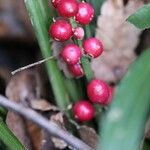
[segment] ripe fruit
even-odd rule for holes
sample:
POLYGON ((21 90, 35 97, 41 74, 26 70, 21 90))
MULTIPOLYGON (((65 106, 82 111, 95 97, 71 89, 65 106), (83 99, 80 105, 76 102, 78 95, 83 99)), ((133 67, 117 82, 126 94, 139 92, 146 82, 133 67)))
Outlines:
POLYGON ((73 36, 75 36, 73 37, 79 40, 82 40, 84 37, 84 29, 81 27, 76 27, 74 30, 73 36))
POLYGON ((56 9, 59 4, 61 0, 51 0, 52 5, 53 5, 56 9))
POLYGON ((83 76, 83 70, 80 64, 78 63, 73 65, 68 65, 68 68, 71 74, 76 77, 80 77, 83 76))
POLYGON ((110 86, 108 86, 109 92, 109 97, 107 102, 106 105, 110 104, 113 98, 114 92, 114 87, 110 86))
POLYGON ((61 41, 62 42, 67 40, 71 37, 73 33, 71 24, 67 22, 68 21, 61 19, 56 20, 54 23, 53 22, 49 29, 49 33, 52 38, 57 41, 61 41))
POLYGON ((87 87, 87 94, 91 102, 98 103, 102 105, 106 105, 108 101, 109 97, 109 92, 108 85, 103 81, 101 80, 95 79, 91 81, 90 82, 87 87))
POLYGON ((76 22, 81 23, 79 24, 85 25, 89 24, 92 20, 94 16, 94 11, 93 7, 88 3, 83 2, 79 3, 79 6, 77 14, 76 13, 75 18, 76 22))
POLYGON ((83 43, 84 52, 90 56, 94 58, 98 57, 99 56, 100 56, 103 51, 103 45, 101 41, 93 37, 91 38, 86 39, 83 43))
POLYGON ((68 17, 72 17, 75 16, 78 11, 78 2, 75 0, 62 0, 59 4, 57 8, 57 10, 60 16, 70 18, 68 17))
POLYGON ((85 100, 81 100, 81 101, 76 102, 74 106, 73 107, 73 111, 75 118, 82 122, 87 121, 88 121, 92 120, 95 114, 95 112, 94 108, 91 103, 85 100))
POLYGON ((73 44, 68 44, 70 45, 66 45, 63 49, 62 48, 61 55, 63 59, 68 65, 72 65, 78 63, 80 59, 81 55, 81 51, 79 47, 77 45, 73 44))

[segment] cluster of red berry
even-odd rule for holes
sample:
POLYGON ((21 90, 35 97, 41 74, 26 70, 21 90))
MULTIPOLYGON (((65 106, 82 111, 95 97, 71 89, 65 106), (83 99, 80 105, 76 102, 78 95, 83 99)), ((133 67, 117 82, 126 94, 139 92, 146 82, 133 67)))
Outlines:
MULTIPOLYGON (((69 18, 74 18, 74 19, 77 23, 81 25, 85 25, 89 24, 92 20, 94 15, 94 10, 92 6, 88 3, 84 2, 79 2, 76 0, 52 0, 53 5, 56 9, 58 13, 62 18, 60 18, 56 20, 51 25, 49 29, 49 33, 52 38, 57 41, 63 42, 68 40, 72 37, 78 40, 82 40, 84 36, 84 29, 80 26, 73 28, 68 19, 69 18)), ((65 61, 68 66, 69 71, 76 77, 84 76, 83 75, 83 71, 82 67, 79 62, 82 55, 82 54, 86 54, 94 58, 98 57, 103 51, 103 46, 101 41, 97 39, 92 37, 87 39, 83 41, 83 50, 75 44, 69 44, 65 46, 64 47, 61 51, 60 55, 64 61, 65 61)))
POLYGON ((87 87, 87 93, 89 100, 90 101, 85 100, 81 100, 75 103, 74 107, 73 105, 73 110, 75 117, 76 118, 81 121, 89 121, 93 119, 95 115, 95 110, 92 104, 92 103, 96 103, 101 105, 106 106, 111 102, 113 95, 113 88, 107 85, 104 81, 95 79, 94 79, 90 81, 87 87))
MULTIPOLYGON (((66 41, 73 37, 74 38, 78 40, 82 40, 84 37, 84 29, 80 26, 89 24, 92 20, 94 16, 94 10, 91 4, 90 4, 86 2, 79 2, 76 0, 52 0, 52 4, 56 9, 61 18, 55 20, 51 25, 49 29, 49 33, 52 38, 57 41, 62 42, 66 41), (73 18, 74 20, 78 25, 77 27, 73 28, 68 18, 73 18)), ((60 53, 60 55, 64 61, 68 66, 69 71, 76 77, 84 76, 83 75, 83 70, 81 65, 80 64, 80 58, 81 58, 83 54, 90 56, 92 58, 96 58, 102 54, 103 50, 103 46, 102 42, 94 37, 90 37, 90 38, 84 40, 82 46, 82 48, 73 43, 65 45, 62 49, 60 53)), ((88 102, 87 100, 81 100, 76 103, 73 107, 73 111, 75 115, 76 118, 81 121, 87 121, 91 120, 94 116, 95 112, 94 108, 91 103, 92 102, 94 103, 98 103, 102 105, 107 105, 110 101, 110 97, 111 93, 107 84, 103 81, 94 79, 88 84, 87 89, 87 94, 91 102, 88 102)))

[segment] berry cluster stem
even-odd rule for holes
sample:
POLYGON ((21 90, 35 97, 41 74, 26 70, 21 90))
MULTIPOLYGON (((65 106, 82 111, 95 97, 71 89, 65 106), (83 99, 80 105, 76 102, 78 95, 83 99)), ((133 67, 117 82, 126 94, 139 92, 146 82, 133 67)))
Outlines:
MULTIPOLYGON (((91 70, 89 58, 83 55, 81 59, 81 63, 84 71, 85 76, 88 82, 92 79, 93 79, 93 77, 94 75, 92 70, 91 70)), ((75 41, 80 48, 83 49, 82 44, 82 40, 75 40, 75 41)), ((70 19, 70 22, 71 24, 74 28, 77 27, 77 23, 72 19, 70 19)))
POLYGON ((87 25, 85 27, 85 31, 86 35, 85 33, 86 37, 86 38, 91 37, 91 32, 90 27, 91 26, 87 25))
MULTIPOLYGON (((88 82, 94 78, 93 75, 94 77, 93 72, 92 70, 91 70, 89 58, 83 55, 81 59, 81 62, 85 75, 88 82)), ((78 44, 82 49, 82 41, 79 41, 78 39, 78 44)))

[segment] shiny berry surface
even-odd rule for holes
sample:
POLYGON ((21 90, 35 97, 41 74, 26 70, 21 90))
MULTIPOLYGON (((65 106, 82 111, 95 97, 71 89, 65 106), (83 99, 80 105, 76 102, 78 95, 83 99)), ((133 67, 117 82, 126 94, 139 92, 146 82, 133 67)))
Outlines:
POLYGON ((81 101, 76 102, 74 106, 73 107, 73 111, 75 118, 82 122, 87 121, 88 121, 92 120, 95 114, 95 110, 91 103, 85 100, 81 100, 81 101))
POLYGON ((79 40, 82 40, 84 37, 84 33, 85 35, 84 29, 81 27, 77 27, 74 29, 73 36, 73 37, 79 40))
POLYGON ((94 16, 94 10, 92 6, 93 5, 89 5, 91 4, 85 2, 81 2, 80 4, 79 2, 79 8, 77 14, 76 13, 75 18, 76 22, 81 23, 79 24, 85 25, 89 24, 92 20, 94 16))
POLYGON ((69 37, 71 37, 73 33, 71 24, 69 23, 65 20, 60 19, 58 20, 57 20, 53 23, 51 25, 49 29, 49 33, 52 38, 57 41, 61 41, 62 42, 67 40, 71 38, 69 37))
POLYGON ((81 55, 81 50, 77 45, 73 44, 68 44, 70 45, 67 45, 63 48, 61 52, 61 56, 65 62, 69 65, 72 65, 78 63, 80 59, 81 55))
POLYGON ((76 15, 78 11, 78 2, 75 0, 61 0, 61 1, 58 6, 57 9, 58 12, 60 16, 70 18, 68 17, 72 17, 76 15))
POLYGON ((57 8, 61 0, 51 0, 52 5, 56 8, 57 8))
POLYGON ((89 98, 91 102, 98 103, 102 105, 106 105, 108 101, 109 97, 109 91, 108 86, 104 81, 95 79, 91 81, 90 82, 87 87, 87 92, 88 98, 89 98))
POLYGON ((73 65, 68 65, 68 68, 71 74, 75 77, 79 77, 83 76, 84 73, 83 72, 82 66, 78 63, 73 65))
POLYGON ((102 54, 103 50, 103 45, 101 41, 93 37, 91 38, 86 39, 83 43, 83 46, 85 54, 87 54, 92 57, 95 58, 96 58, 102 54))

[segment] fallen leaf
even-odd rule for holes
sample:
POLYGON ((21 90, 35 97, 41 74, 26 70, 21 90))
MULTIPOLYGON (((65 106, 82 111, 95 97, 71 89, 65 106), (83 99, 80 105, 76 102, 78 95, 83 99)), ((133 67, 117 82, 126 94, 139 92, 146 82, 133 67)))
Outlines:
POLYGON ((43 99, 32 99, 30 103, 30 107, 35 110, 46 111, 59 111, 58 107, 55 106, 49 103, 47 100, 43 99))
POLYGON ((25 120, 19 115, 13 112, 9 111, 7 114, 6 123, 7 125, 14 134, 15 136, 19 138, 19 139, 25 146, 28 150, 31 150, 32 149, 32 145, 28 134, 26 129, 25 120))
MULTIPOLYGON (((62 129, 66 131, 67 129, 66 130, 65 118, 64 114, 61 112, 57 112, 59 113, 54 114, 50 117, 50 121, 54 122, 55 123, 62 129)), ((51 139, 54 144, 56 148, 63 149, 67 147, 69 145, 67 143, 59 138, 53 137, 51 137, 51 139)))
MULTIPOLYGON (((9 83, 8 84, 6 90, 6 95, 8 98, 9 99, 18 103, 20 103, 25 106, 30 106, 30 103, 32 99, 39 99, 41 93, 40 92, 41 87, 39 78, 38 77, 38 73, 32 70, 27 70, 29 71, 23 71, 13 76, 9 83)), ((31 127, 33 131, 33 124, 32 124, 25 120, 19 115, 13 112, 9 111, 7 115, 6 122, 8 126, 13 132, 21 141, 29 150, 32 149, 33 146, 35 146, 33 135, 35 135, 35 133, 31 132, 31 127), (29 125, 30 124, 30 127, 29 125)), ((38 138, 38 137, 36 137, 36 141, 40 140, 38 138)), ((37 127, 34 125, 35 131, 37 127)))
POLYGON ((41 146, 40 145, 40 150, 57 150, 57 149, 54 145, 54 144, 51 139, 51 136, 49 134, 48 135, 46 131, 42 130, 42 140, 40 144, 41 146))
POLYGON ((85 126, 80 126, 78 130, 79 130, 79 134, 81 139, 82 140, 90 146, 95 149, 96 149, 97 144, 98 140, 98 136, 95 130, 93 128, 83 125, 85 126))
POLYGON ((28 136, 31 142, 32 148, 32 150, 41 150, 41 142, 43 139, 42 133, 42 129, 35 124, 30 121, 26 121, 25 124, 26 131, 28 134, 28 136))
POLYGON ((91 66, 96 78, 105 80, 105 81, 113 83, 117 83, 122 77, 126 72, 130 64, 134 61, 136 57, 135 50, 139 42, 139 37, 142 31, 136 28, 132 25, 127 22, 126 21, 127 17, 137 9, 142 6, 143 6, 143 1, 141 0, 131 0, 127 1, 126 5, 124 5, 124 1, 122 0, 108 0, 103 3, 101 10, 101 15, 98 17, 97 22, 96 36, 97 38, 102 40, 104 44, 104 48, 105 50, 101 56, 101 57, 92 60, 91 66))
POLYGON ((6 92, 6 96, 10 99, 17 102, 21 103, 25 105, 29 105, 30 101, 33 99, 38 98, 36 99, 40 98, 41 92, 41 85, 39 77, 37 72, 33 70, 28 70, 17 73, 13 76, 12 77, 8 85, 7 84, 6 92))

